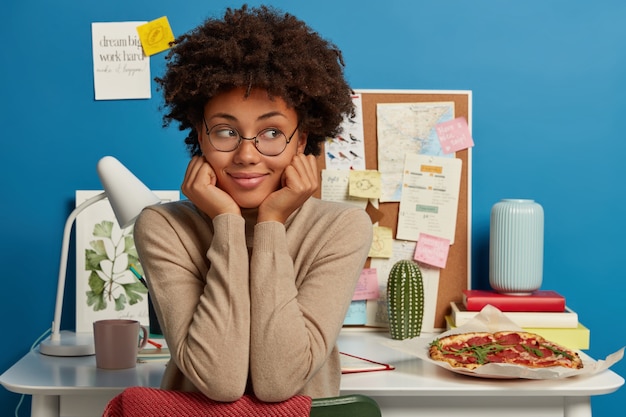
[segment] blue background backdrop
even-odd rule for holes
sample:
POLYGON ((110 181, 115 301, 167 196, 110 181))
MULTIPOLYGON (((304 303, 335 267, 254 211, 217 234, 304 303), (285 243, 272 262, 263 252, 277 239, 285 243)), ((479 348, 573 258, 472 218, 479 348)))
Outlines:
MULTIPOLYGON (((623 328, 624 263, 626 151, 626 4, 622 1, 550 1, 454 0, 445 2, 405 0, 377 2, 319 0, 306 2, 281 0, 269 3, 299 16, 344 50, 347 76, 354 89, 448 89, 473 91, 473 250, 472 271, 475 282, 487 282, 489 210, 500 198, 533 198, 545 209, 545 258, 543 287, 560 291, 592 333, 590 355, 601 358, 626 344, 623 328)), ((0 34, 3 44, 0 72, 2 107, 0 114, 0 176, 2 232, 0 314, 3 318, 0 352, 0 373, 11 366, 51 324, 62 231, 77 189, 101 189, 94 167, 101 156, 115 155, 152 189, 178 189, 188 160, 178 129, 162 129, 158 92, 150 100, 94 101, 90 26, 91 22, 150 20, 167 15, 176 36, 201 23, 209 15, 221 14, 226 5, 239 6, 241 2, 189 0, 182 2, 146 0, 96 2, 73 0, 11 0, 5 3, 0 34)), ((626 402, 625 388, 613 395, 592 398, 594 416, 610 416, 626 402)), ((21 396, 0 388, 0 415, 12 413, 21 396)), ((74 321, 74 295, 71 284, 67 294, 62 328, 72 328, 74 321)), ((151 59, 152 77, 162 73, 164 53, 151 59)), ((613 370, 626 376, 626 364, 622 361, 613 370)), ((24 405, 19 415, 27 416, 29 404, 24 405)), ((68 282, 73 282, 72 263, 68 282)))

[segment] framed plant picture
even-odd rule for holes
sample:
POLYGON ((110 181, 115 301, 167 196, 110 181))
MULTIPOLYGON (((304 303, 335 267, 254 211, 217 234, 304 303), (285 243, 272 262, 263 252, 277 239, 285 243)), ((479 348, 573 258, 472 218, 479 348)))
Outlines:
MULTIPOLYGON (((107 198, 85 209, 76 219, 76 332, 93 332, 92 325, 95 320, 118 318, 138 320, 142 325, 149 326, 148 297, 147 287, 137 278, 144 274, 133 240, 133 226, 121 230, 107 198)), ((76 205, 103 192, 98 190, 76 190, 76 205)), ((179 191, 153 191, 163 202, 180 200, 179 191)))

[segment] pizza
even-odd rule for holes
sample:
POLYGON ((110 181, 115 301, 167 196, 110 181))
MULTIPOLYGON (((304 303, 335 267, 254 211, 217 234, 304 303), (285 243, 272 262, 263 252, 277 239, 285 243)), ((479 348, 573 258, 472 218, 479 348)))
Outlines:
POLYGON ((434 360, 446 362, 456 368, 463 368, 472 370, 489 363, 512 364, 532 368, 563 367, 573 369, 580 369, 584 366, 577 352, 547 340, 541 336, 533 333, 521 331, 501 331, 496 333, 480 332, 474 332, 451 335, 436 339, 429 346, 429 357, 434 360))

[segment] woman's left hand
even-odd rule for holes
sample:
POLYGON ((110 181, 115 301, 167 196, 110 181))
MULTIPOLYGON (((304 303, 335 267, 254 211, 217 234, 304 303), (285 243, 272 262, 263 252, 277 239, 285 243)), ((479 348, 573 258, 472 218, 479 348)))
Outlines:
POLYGON ((305 201, 311 197, 319 187, 319 174, 316 157, 312 155, 297 154, 293 158, 290 165, 287 166, 282 176, 282 188, 270 194, 261 204, 259 208, 258 222, 267 221, 276 221, 284 223, 291 213, 303 205, 305 201))

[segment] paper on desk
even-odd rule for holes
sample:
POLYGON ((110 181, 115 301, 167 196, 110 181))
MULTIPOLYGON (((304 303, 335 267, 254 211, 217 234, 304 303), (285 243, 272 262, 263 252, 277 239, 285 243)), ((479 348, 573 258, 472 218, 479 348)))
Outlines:
POLYGON ((150 341, 153 342, 148 344, 142 349, 138 352, 137 358, 137 362, 140 363, 159 361, 168 362, 171 356, 171 353, 164 338, 151 338, 150 341), (154 345, 158 345, 158 347, 154 345))
POLYGON ((417 338, 402 340, 391 340, 383 343, 392 348, 404 352, 457 373, 479 377, 510 379, 516 378, 533 379, 555 379, 583 375, 589 375, 601 372, 621 360, 624 354, 624 347, 609 355, 603 360, 594 360, 588 356, 579 352, 583 361, 583 368, 575 370, 561 367, 541 368, 529 368, 517 365, 491 363, 479 367, 474 370, 455 368, 444 362, 430 359, 428 352, 431 342, 436 339, 455 334, 474 332, 520 331, 523 330, 509 319, 498 309, 488 304, 472 319, 463 325, 438 335, 434 338, 417 338))

